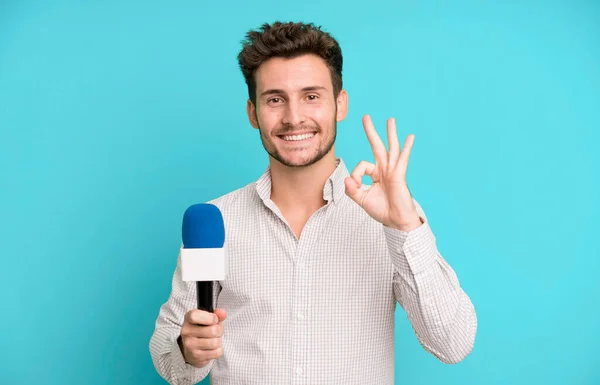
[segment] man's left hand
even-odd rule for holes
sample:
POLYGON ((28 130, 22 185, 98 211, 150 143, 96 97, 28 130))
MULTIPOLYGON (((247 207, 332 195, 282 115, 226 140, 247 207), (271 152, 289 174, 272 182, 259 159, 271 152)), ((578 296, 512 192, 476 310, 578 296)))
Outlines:
POLYGON ((350 177, 345 179, 346 194, 357 203, 374 219, 386 226, 403 231, 410 231, 418 227, 423 223, 414 204, 406 182, 406 174, 411 151, 414 141, 414 134, 409 134, 401 151, 396 131, 395 119, 391 118, 387 120, 387 128, 389 152, 386 148, 376 131, 369 115, 364 115, 363 120, 363 125, 375 157, 375 164, 362 160, 352 172, 350 177), (373 182, 371 187, 366 191, 361 189, 363 175, 369 175, 373 182))

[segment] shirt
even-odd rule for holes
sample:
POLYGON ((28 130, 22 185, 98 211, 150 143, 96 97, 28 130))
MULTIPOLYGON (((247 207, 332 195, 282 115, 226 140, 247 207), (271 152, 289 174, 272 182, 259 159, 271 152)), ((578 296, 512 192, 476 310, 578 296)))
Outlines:
POLYGON ((202 368, 195 368, 185 362, 177 342, 185 313, 196 307, 196 283, 181 281, 180 254, 172 280, 172 290, 167 302, 161 306, 150 343, 150 351, 155 368, 166 381, 173 385, 196 384, 209 374, 213 385, 318 384, 357 384, 368 378, 372 385, 394 384, 394 315, 397 303, 404 309, 422 347, 446 364, 462 361, 473 349, 477 327, 477 319, 473 304, 460 285, 455 273, 438 251, 435 238, 423 209, 413 198, 423 224, 409 233, 387 227, 371 218, 363 209, 345 194, 344 179, 350 174, 339 157, 336 168, 324 186, 323 197, 327 203, 311 216, 298 239, 271 198, 271 181, 269 169, 255 182, 210 201, 222 211, 225 226, 228 274, 225 280, 215 283, 213 296, 216 306, 227 310, 222 341, 225 354, 202 368))

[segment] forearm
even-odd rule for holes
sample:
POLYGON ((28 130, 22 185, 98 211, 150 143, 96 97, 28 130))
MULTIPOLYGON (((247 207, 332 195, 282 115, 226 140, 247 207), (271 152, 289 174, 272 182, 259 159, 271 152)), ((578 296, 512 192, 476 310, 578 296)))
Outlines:
POLYGON ((461 287, 454 271, 438 252, 433 234, 426 220, 423 225, 407 234, 389 228, 385 229, 391 257, 395 270, 393 286, 396 298, 405 311, 422 346, 443 362, 448 363, 456 363, 464 359, 473 349, 477 326, 477 320, 474 307, 470 299, 461 287))
POLYGON ((150 351, 154 365, 159 375, 165 379, 170 385, 192 385, 196 384, 205 378, 209 373, 212 366, 212 362, 202 368, 196 368, 186 363, 178 340, 179 332, 172 328, 157 328, 152 337, 150 343, 150 351))
MULTIPOLYGON (((161 306, 156 322, 155 329, 150 341, 150 351, 153 363, 159 375, 172 385, 195 385, 206 377, 212 367, 212 360, 206 367, 198 368, 186 363, 178 341, 183 323, 185 313, 196 306, 195 300, 196 296, 194 283, 183 282, 181 278, 180 261, 180 256, 172 280, 172 290, 167 302, 161 306)), ((216 282, 213 288, 213 298, 217 297, 220 286, 216 282)))

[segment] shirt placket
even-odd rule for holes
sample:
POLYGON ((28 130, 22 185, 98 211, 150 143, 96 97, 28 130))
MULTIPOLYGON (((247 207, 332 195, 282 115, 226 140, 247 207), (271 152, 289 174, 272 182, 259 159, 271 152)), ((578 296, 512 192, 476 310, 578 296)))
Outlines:
POLYGON ((316 243, 319 236, 323 231, 329 207, 325 206, 316 212, 309 220, 305 226, 298 244, 294 266, 293 298, 291 319, 292 327, 292 343, 291 362, 292 377, 291 385, 310 384, 311 375, 310 371, 311 349, 310 343, 311 335, 311 328, 315 328, 311 311, 311 283, 313 260, 316 243))

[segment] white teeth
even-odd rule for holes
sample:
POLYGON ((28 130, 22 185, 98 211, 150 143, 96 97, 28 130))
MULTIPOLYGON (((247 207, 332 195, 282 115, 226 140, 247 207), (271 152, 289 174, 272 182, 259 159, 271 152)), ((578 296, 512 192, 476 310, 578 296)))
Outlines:
POLYGON ((282 137, 284 140, 289 141, 294 141, 305 140, 313 137, 314 135, 314 133, 308 133, 310 134, 296 135, 287 135, 282 137))

